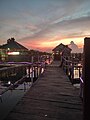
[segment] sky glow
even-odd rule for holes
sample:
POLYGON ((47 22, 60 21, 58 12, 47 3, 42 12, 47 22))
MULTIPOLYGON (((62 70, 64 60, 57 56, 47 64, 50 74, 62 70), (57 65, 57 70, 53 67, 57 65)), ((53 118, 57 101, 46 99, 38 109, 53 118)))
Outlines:
POLYGON ((68 44, 71 42, 69 41, 73 41, 80 47, 84 46, 83 45, 84 36, 85 37, 89 37, 90 35, 90 0, 0 0, 0 44, 2 44, 6 43, 6 40, 12 37, 13 37, 17 40, 16 41, 22 44, 29 49, 34 49, 46 51, 50 51, 57 45, 61 43, 68 44))

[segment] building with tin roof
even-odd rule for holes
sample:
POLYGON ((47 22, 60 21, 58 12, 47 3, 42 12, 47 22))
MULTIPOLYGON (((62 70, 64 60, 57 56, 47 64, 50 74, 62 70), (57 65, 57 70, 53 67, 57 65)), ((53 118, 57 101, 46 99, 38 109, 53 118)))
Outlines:
POLYGON ((70 56, 71 52, 72 49, 67 46, 69 45, 65 45, 61 43, 62 44, 60 44, 57 46, 52 50, 53 54, 54 60, 60 60, 61 59, 61 55, 66 56, 64 57, 70 56))
POLYGON ((0 57, 1 61, 16 61, 14 62, 19 61, 24 61, 28 60, 27 57, 28 59, 29 50, 25 47, 19 43, 14 40, 16 39, 12 38, 10 39, 8 39, 6 44, 1 45, 0 48, 0 57))

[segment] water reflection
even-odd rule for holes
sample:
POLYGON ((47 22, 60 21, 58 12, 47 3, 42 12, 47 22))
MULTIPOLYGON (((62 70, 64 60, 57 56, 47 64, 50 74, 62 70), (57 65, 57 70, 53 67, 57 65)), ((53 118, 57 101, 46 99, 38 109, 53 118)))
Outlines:
POLYGON ((30 82, 26 82, 20 85, 16 88, 9 90, 2 95, 0 99, 0 120, 3 120, 8 114, 16 104, 22 97, 31 86, 30 87, 30 82))
MULTIPOLYGON (((33 72, 33 77, 34 81, 35 81, 40 73, 40 68, 34 68, 32 69, 31 67, 30 69, 26 68, 26 77, 23 81, 23 78, 22 81, 17 82, 18 78, 18 76, 15 76, 15 79, 13 76, 13 79, 9 79, 5 80, 7 79, 0 80, 0 94, 4 91, 10 86, 12 85, 14 86, 9 89, 7 89, 9 90, 3 93, 5 94, 0 95, 0 120, 3 120, 8 114, 17 103, 22 97, 30 88, 32 84, 31 81, 31 77, 32 77, 31 73, 33 69, 36 69, 37 69, 36 72, 33 72), (18 83, 17 84, 13 85, 14 83, 18 83)), ((44 72, 44 68, 42 68, 41 71, 42 74, 44 72)))
POLYGON ((31 77, 35 78, 36 80, 39 75, 40 74, 44 72, 44 68, 41 69, 40 67, 34 67, 29 69, 27 66, 26 70, 26 74, 18 75, 12 77, 12 76, 9 77, 4 79, 3 77, 0 81, 0 88, 4 87, 2 88, 4 88, 8 87, 13 84, 19 79, 20 79, 24 76, 28 77, 27 78, 26 81, 30 80, 28 81, 30 81, 31 77), (29 78, 29 79, 28 80, 28 78, 29 78))
POLYGON ((11 83, 11 81, 8 81, 8 85, 12 84, 11 83))

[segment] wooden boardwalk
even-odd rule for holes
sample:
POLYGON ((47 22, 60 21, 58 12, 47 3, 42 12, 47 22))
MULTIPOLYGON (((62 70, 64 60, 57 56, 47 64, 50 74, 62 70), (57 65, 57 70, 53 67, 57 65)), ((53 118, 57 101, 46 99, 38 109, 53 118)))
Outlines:
POLYGON ((30 89, 25 95, 17 104, 15 107, 9 114, 5 120, 82 120, 82 102, 80 98, 79 97, 79 89, 74 87, 70 82, 68 78, 59 66, 60 65, 56 62, 53 62, 51 65, 47 66, 46 70, 45 71, 39 78, 37 81, 30 89))

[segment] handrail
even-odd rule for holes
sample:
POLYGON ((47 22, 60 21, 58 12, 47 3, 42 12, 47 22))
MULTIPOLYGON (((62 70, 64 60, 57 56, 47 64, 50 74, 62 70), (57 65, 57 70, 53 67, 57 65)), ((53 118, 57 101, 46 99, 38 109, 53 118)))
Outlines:
POLYGON ((64 57, 62 55, 62 62, 61 60, 62 67, 66 73, 69 77, 72 84, 74 83, 74 71, 75 69, 78 70, 79 78, 78 78, 80 82, 80 94, 79 92, 80 98, 83 98, 83 88, 84 82, 82 76, 82 71, 81 73, 82 69, 82 65, 78 65, 78 62, 73 61, 69 60, 68 60, 64 57))
POLYGON ((83 100, 83 92, 84 86, 84 82, 81 76, 80 78, 80 93, 79 94, 81 95, 79 95, 82 100, 83 100))
POLYGON ((81 83, 85 83, 84 82, 82 78, 81 76, 80 79, 81 83))
MULTIPOLYGON (((26 66, 29 71, 29 76, 26 75, 28 74, 23 75, 22 78, 18 79, 15 83, 11 84, 10 86, 5 89, 3 89, 5 90, 0 93, 0 99, 1 101, 2 94, 3 94, 10 89, 17 85, 22 81, 25 81, 25 78, 29 77, 28 78, 30 79, 31 87, 35 81, 34 82, 33 74, 37 77, 39 77, 39 75, 40 75, 42 70, 41 69, 44 68, 45 68, 45 64, 44 63, 40 64, 42 63, 33 63, 31 64, 20 65, 16 66, 18 65, 14 66, 13 66, 9 68, 10 67, 0 70, 3 71, 5 74, 6 69, 8 71, 10 72, 10 69, 18 68, 23 67, 25 67, 26 69, 26 66), (31 72, 30 70, 31 68, 31 72), (38 74, 36 75, 34 74, 38 74), (36 69, 36 67, 37 67, 37 68, 36 69), (40 71, 39 69, 40 68, 40 71), (39 70, 39 71, 38 72, 38 70, 39 70), (8 70, 8 69, 9 69, 9 70, 8 70)), ((22 70, 23 72, 23 69, 22 70)), ((20 70, 19 71, 20 73, 20 70)), ((15 71, 14 70, 14 72, 15 72, 15 71)))
POLYGON ((62 59, 66 61, 65 62, 77 64, 77 62, 69 60, 68 60, 64 57, 62 55, 62 59))

